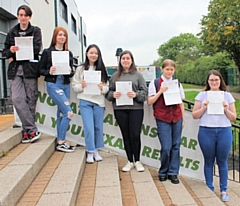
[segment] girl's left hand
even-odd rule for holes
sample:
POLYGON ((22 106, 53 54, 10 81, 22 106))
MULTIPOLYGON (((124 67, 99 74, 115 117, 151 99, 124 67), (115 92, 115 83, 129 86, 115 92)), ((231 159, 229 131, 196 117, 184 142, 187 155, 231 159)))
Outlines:
POLYGON ((102 92, 103 87, 103 83, 101 81, 98 85, 99 88, 102 92))
POLYGON ((228 105, 226 101, 225 100, 222 102, 223 108, 224 106, 224 111, 226 111, 228 109, 228 105))
POLYGON ((183 119, 182 124, 182 130, 184 128, 185 124, 185 119, 183 119))
POLYGON ((136 97, 136 93, 132 91, 131 92, 127 92, 127 96, 130 98, 135 98, 136 97))

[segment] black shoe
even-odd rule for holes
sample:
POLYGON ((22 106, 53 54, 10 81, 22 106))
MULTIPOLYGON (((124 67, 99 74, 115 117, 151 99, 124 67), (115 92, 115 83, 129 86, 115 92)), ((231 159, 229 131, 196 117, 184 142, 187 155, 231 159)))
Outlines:
POLYGON ((179 184, 179 180, 177 175, 168 175, 168 179, 172 181, 170 182, 174 184, 179 184))
POLYGON ((167 180, 167 175, 163 176, 159 176, 159 181, 161 181, 162 182, 167 180))
POLYGON ((31 139, 27 133, 23 133, 22 139, 22 143, 30 143, 31 141, 31 139))
POLYGON ((37 131, 38 132, 32 132, 30 135, 30 137, 31 143, 35 141, 40 138, 41 134, 41 133, 37 131))

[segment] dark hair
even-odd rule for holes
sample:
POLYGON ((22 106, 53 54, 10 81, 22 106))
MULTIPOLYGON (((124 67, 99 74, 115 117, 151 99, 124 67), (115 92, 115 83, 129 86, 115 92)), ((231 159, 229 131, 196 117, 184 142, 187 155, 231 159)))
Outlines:
POLYGON ((96 67, 96 71, 101 71, 101 81, 105 83, 108 81, 108 75, 103 61, 102 58, 101 52, 99 48, 96 44, 93 44, 89 45, 86 51, 85 58, 85 62, 81 65, 83 65, 85 70, 88 70, 90 65, 89 64, 89 60, 87 56, 87 52, 92 48, 96 48, 98 53, 98 58, 94 63, 94 64, 96 67))
POLYGON ((219 71, 215 70, 210 70, 207 77, 206 81, 206 85, 204 89, 204 91, 207 91, 211 89, 209 83, 208 84, 209 77, 210 75, 214 75, 219 77, 220 79, 220 85, 219 89, 222 91, 228 91, 227 87, 224 80, 223 79, 223 78, 219 71))
POLYGON ((176 68, 176 65, 174 61, 170 59, 167 59, 163 61, 162 64, 162 69, 168 66, 174 66, 172 67, 176 68))
POLYGON ((129 69, 129 73, 130 73, 134 74, 137 70, 134 60, 132 53, 128 50, 124 50, 126 51, 123 51, 120 55, 119 61, 118 68, 116 76, 116 80, 114 81, 118 80, 124 71, 124 69, 121 64, 121 59, 123 55, 128 54, 130 55, 132 62, 132 63, 129 69))
POLYGON ((63 31, 66 36, 66 41, 63 46, 64 50, 64 51, 68 51, 69 50, 68 47, 68 34, 66 29, 62 27, 56 27, 53 32, 52 40, 50 45, 51 46, 49 47, 54 46, 56 45, 56 41, 58 33, 61 31, 63 31))
POLYGON ((18 16, 20 10, 24 10, 27 16, 31 17, 32 15, 32 11, 30 7, 26 5, 22 5, 18 8, 17 13, 18 16))

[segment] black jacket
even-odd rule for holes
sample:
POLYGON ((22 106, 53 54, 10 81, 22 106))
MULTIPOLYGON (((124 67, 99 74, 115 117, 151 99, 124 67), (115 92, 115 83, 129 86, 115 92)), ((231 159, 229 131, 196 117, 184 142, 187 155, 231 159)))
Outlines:
MULTIPOLYGON (((50 68, 52 65, 52 59, 51 52, 53 51, 57 51, 54 46, 44 49, 41 57, 39 65, 39 69, 40 75, 41 75, 45 76, 45 81, 48 82, 56 83, 57 75, 50 75, 50 68)), ((73 56, 72 52, 69 51, 69 66, 71 67, 71 71, 69 75, 63 75, 64 79, 64 84, 69 84, 70 82, 70 78, 74 75, 73 66, 73 56)))
MULTIPOLYGON (((10 47, 15 45, 15 41, 14 38, 16 37, 20 37, 19 32, 21 31, 20 26, 20 24, 18 24, 12 28, 8 33, 5 42, 4 46, 3 55, 4 56, 9 59, 9 58, 13 58, 13 62, 10 63, 8 69, 8 79, 14 79, 15 75, 16 75, 18 66, 22 64, 23 68, 24 78, 38 78, 39 76, 38 67, 38 63, 36 62, 31 62, 28 60, 20 61, 16 61, 16 53, 12 53, 10 50, 10 47)), ((28 27, 25 31, 24 30, 25 34, 20 36, 33 36, 33 43, 34 59, 36 60, 40 59, 38 57, 40 51, 42 47, 42 38, 41 31, 40 27, 32 26, 30 22, 29 23, 28 27)))

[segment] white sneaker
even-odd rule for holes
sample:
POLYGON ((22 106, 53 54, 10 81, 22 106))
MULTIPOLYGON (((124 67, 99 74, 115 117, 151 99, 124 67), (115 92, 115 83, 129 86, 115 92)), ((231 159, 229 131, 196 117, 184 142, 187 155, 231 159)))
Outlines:
POLYGON ((98 161, 102 161, 103 159, 98 152, 99 151, 95 151, 93 154, 93 156, 96 162, 97 161, 98 163, 98 161))
POLYGON ((133 163, 128 161, 127 163, 122 169, 123 172, 127 172, 131 170, 134 166, 134 164, 133 163))
POLYGON ((86 162, 90 164, 94 162, 93 155, 93 153, 87 153, 87 157, 86 162))
POLYGON ((142 164, 138 161, 136 162, 135 163, 135 167, 138 172, 143 172, 145 170, 142 164))

